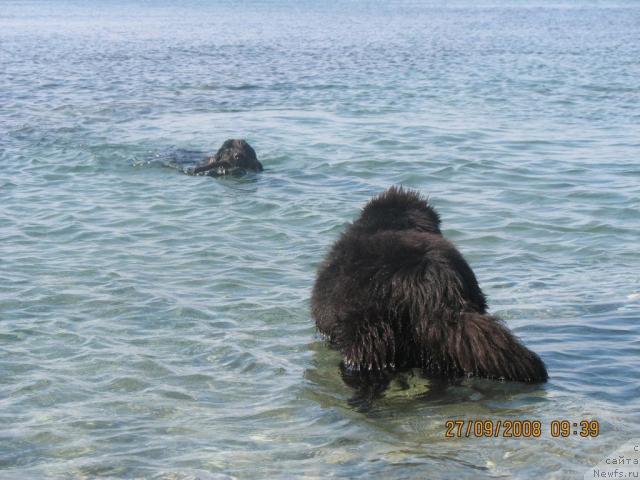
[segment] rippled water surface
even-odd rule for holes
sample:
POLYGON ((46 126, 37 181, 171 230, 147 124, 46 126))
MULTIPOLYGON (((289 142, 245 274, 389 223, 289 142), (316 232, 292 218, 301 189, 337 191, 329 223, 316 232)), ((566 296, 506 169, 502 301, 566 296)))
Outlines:
POLYGON ((272 2, 106 2, 7 1, 0 7, 0 447, 0 478, 356 478, 577 478, 622 443, 640 436, 640 9, 639 3, 567 2, 560 3, 272 2), (490 306, 547 363, 551 380, 541 387, 469 379, 438 392, 416 375, 397 383, 367 410, 350 406, 351 391, 338 375, 339 356, 317 338, 307 305, 316 268, 328 246, 369 197, 398 182, 428 194, 443 218, 444 231, 468 258, 489 298, 490 306), (163 159, 180 149, 212 151, 228 137, 246 137, 265 166, 263 174, 237 179, 192 178, 165 166, 163 159), (446 418, 540 419, 544 431, 539 439, 444 439, 446 418), (548 430, 552 419, 599 419, 602 432, 597 439, 553 438, 548 430))

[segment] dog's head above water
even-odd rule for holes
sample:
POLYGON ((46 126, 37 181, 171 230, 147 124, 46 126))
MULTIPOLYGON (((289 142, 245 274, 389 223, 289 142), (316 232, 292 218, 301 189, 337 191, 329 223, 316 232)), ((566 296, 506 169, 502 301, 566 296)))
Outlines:
POLYGON ((255 150, 243 139, 229 139, 224 142, 215 155, 209 156, 203 164, 196 167, 193 171, 194 174, 199 175, 221 176, 228 175, 241 175, 250 172, 259 172, 263 170, 262 164, 258 161, 255 150))
POLYGON ((370 233, 387 230, 414 230, 431 233, 440 234, 440 219, 438 214, 428 203, 427 199, 421 196, 418 192, 411 190, 406 190, 402 187, 393 186, 386 191, 370 200, 364 208, 361 215, 353 224, 357 229, 370 233))

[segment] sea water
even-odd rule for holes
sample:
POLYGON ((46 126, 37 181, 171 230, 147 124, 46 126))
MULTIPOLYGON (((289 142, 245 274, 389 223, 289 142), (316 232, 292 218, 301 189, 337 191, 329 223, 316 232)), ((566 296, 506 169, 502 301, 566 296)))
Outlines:
POLYGON ((3 1, 0 7, 0 478, 49 478, 216 478, 576 478, 624 443, 640 435, 640 3, 603 2, 233 1, 3 1), (354 392, 340 379, 337 356, 316 334, 308 307, 315 271, 329 246, 370 197, 397 183, 422 191, 441 214, 443 231, 469 260, 495 314, 547 363, 550 379, 544 386, 464 379, 435 394, 428 381, 411 374, 364 410, 349 402, 354 392), (243 178, 190 177, 166 166, 166 156, 184 149, 212 153, 226 138, 246 138, 255 149, 266 171, 243 178), (540 420, 543 430, 539 438, 445 438, 447 419, 540 420), (552 420, 598 420, 598 438, 552 437, 552 420))

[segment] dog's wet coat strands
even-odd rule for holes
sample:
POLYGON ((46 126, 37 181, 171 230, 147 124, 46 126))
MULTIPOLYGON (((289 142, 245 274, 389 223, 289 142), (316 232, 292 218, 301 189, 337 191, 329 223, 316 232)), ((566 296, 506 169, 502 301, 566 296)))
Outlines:
POLYGON ((311 305, 317 328, 341 352, 345 369, 352 372, 370 371, 375 372, 420 368, 426 376, 444 378, 470 376, 526 382, 542 382, 547 380, 547 371, 541 359, 521 343, 498 318, 487 313, 486 299, 473 272, 461 254, 441 233, 439 215, 418 192, 395 186, 368 202, 357 220, 350 224, 333 246, 319 269, 313 291, 311 305))

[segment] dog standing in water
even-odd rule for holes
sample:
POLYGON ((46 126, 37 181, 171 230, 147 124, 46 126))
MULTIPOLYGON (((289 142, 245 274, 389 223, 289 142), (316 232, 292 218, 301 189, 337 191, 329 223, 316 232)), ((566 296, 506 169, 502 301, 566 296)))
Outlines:
POLYGON ((319 269, 312 295, 311 308, 318 329, 343 356, 342 371, 352 375, 376 374, 419 367, 426 377, 449 379, 470 376, 525 382, 543 382, 547 380, 547 371, 541 359, 522 344, 498 318, 487 313, 486 300, 473 272, 461 254, 441 233, 439 215, 418 192, 394 186, 370 201, 364 208, 359 218, 351 224, 335 243, 319 269))

